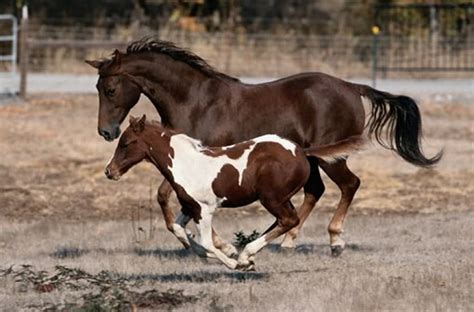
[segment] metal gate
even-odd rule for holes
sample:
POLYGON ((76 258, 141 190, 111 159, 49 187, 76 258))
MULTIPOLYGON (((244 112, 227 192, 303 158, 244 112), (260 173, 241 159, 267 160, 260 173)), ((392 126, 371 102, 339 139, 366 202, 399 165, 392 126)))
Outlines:
POLYGON ((399 71, 436 72, 457 71, 474 71, 474 3, 465 3, 463 4, 436 4, 381 5, 375 6, 374 31, 374 78, 376 72, 399 71))
POLYGON ((16 17, 12 15, 6 15, 0 14, 0 94, 15 94, 18 90, 18 77, 16 76, 17 66, 17 42, 18 26, 16 17))

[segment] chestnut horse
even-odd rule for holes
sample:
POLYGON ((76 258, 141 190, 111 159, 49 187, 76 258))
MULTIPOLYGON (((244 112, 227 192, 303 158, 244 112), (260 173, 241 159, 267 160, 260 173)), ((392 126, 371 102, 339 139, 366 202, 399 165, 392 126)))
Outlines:
MULTIPOLYGON (((120 126, 130 110, 138 101, 142 93, 150 99, 160 115, 162 122, 166 127, 177 129, 201 141, 208 146, 225 146, 266 134, 275 134, 291 140, 303 147, 328 145, 363 133, 364 129, 386 148, 394 151, 405 160, 417 166, 426 167, 436 164, 441 158, 441 152, 431 158, 424 156, 421 147, 421 117, 417 104, 409 97, 389 94, 364 85, 352 83, 321 73, 303 73, 267 83, 250 85, 215 70, 200 57, 171 43, 152 39, 143 39, 130 44, 125 54, 116 50, 112 59, 85 61, 98 70, 99 114, 98 133, 110 142, 120 135, 120 126)), ((332 162, 310 155, 310 176, 304 187, 304 202, 298 210, 299 225, 287 233, 282 247, 294 247, 294 241, 302 225, 325 190, 319 171, 319 167, 335 182, 341 191, 341 198, 328 228, 332 253, 336 256, 342 252, 345 244, 340 236, 348 208, 360 184, 360 179, 347 168, 346 157, 341 157, 332 162)), ((172 189, 165 179, 158 189, 158 201, 163 211, 167 227, 170 231, 175 217, 167 203, 172 189)))
POLYGON ((141 119, 131 117, 129 126, 120 138, 114 154, 105 170, 106 176, 110 179, 117 180, 131 168, 143 160, 153 163, 173 188, 182 207, 182 212, 173 225, 174 234, 186 246, 191 246, 201 256, 217 258, 229 268, 247 270, 253 269, 255 254, 273 240, 299 224, 299 218, 290 200, 294 194, 304 186, 310 174, 310 166, 305 155, 321 157, 336 157, 342 153, 347 154, 357 149, 365 141, 359 137, 353 137, 328 146, 303 149, 292 142, 275 135, 266 135, 225 147, 206 147, 198 140, 165 128, 159 122, 147 122, 144 114, 141 119), (267 229, 261 237, 246 245, 237 260, 230 258, 238 253, 234 246, 221 240, 212 232, 212 216, 218 207, 236 207, 249 204, 257 200, 276 218, 275 223, 267 229), (199 232, 200 244, 196 243, 192 237, 187 235, 185 226, 193 218, 199 232))

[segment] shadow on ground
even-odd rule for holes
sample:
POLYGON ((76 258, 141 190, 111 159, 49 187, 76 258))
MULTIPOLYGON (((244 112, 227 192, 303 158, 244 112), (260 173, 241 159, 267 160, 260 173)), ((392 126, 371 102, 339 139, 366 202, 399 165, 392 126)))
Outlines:
POLYGON ((248 272, 220 272, 198 271, 197 272, 187 273, 156 274, 140 274, 123 276, 130 280, 148 281, 159 282, 168 282, 172 283, 179 282, 192 282, 196 283, 217 282, 227 281, 234 282, 241 282, 259 280, 268 280, 270 276, 268 273, 248 272))
MULTIPOLYGON (((321 244, 313 244, 310 243, 306 244, 301 244, 297 245, 295 249, 282 248, 279 244, 271 244, 266 247, 271 253, 290 254, 301 254, 305 255, 309 254, 326 255, 330 255, 330 250, 329 245, 321 244)), ((361 245, 357 244, 347 244, 344 250, 349 250, 357 252, 371 252, 375 250, 372 246, 361 245)))

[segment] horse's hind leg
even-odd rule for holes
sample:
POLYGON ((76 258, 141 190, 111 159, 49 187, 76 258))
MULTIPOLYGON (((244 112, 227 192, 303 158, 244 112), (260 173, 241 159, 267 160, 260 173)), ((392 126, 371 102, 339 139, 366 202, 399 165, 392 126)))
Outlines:
POLYGON ((295 227, 286 233, 282 243, 281 242, 281 247, 286 248, 294 248, 296 238, 299 233, 303 224, 309 215, 324 192, 325 187, 321 178, 318 166, 318 162, 317 158, 313 157, 308 157, 311 169, 309 178, 304 187, 304 202, 298 210, 298 215, 300 222, 297 227, 295 227))
POLYGON ((287 202, 282 205, 274 205, 263 202, 263 204, 267 209, 271 213, 277 218, 276 222, 266 230, 264 234, 254 241, 246 245, 244 249, 239 256, 238 260, 239 264, 237 267, 245 270, 252 269, 254 264, 253 259, 254 255, 273 240, 298 225, 299 221, 298 215, 289 199, 287 202))
POLYGON ((334 163, 327 163, 321 161, 320 166, 333 182, 334 181, 341 191, 341 197, 335 213, 328 227, 328 231, 330 236, 330 241, 331 251, 333 256, 339 256, 342 252, 345 246, 345 243, 340 236, 343 231, 343 223, 349 207, 360 184, 360 179, 353 173, 349 169, 346 164, 346 160, 340 160, 334 163))

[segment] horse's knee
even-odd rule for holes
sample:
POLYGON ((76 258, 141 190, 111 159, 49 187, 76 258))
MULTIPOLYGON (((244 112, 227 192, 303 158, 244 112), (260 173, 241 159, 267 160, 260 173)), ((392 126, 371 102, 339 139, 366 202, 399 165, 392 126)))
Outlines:
POLYGON ((341 185, 341 191, 347 193, 352 194, 356 193, 356 192, 360 186, 361 182, 361 181, 357 176, 353 175, 350 180, 349 178, 345 183, 341 185))

